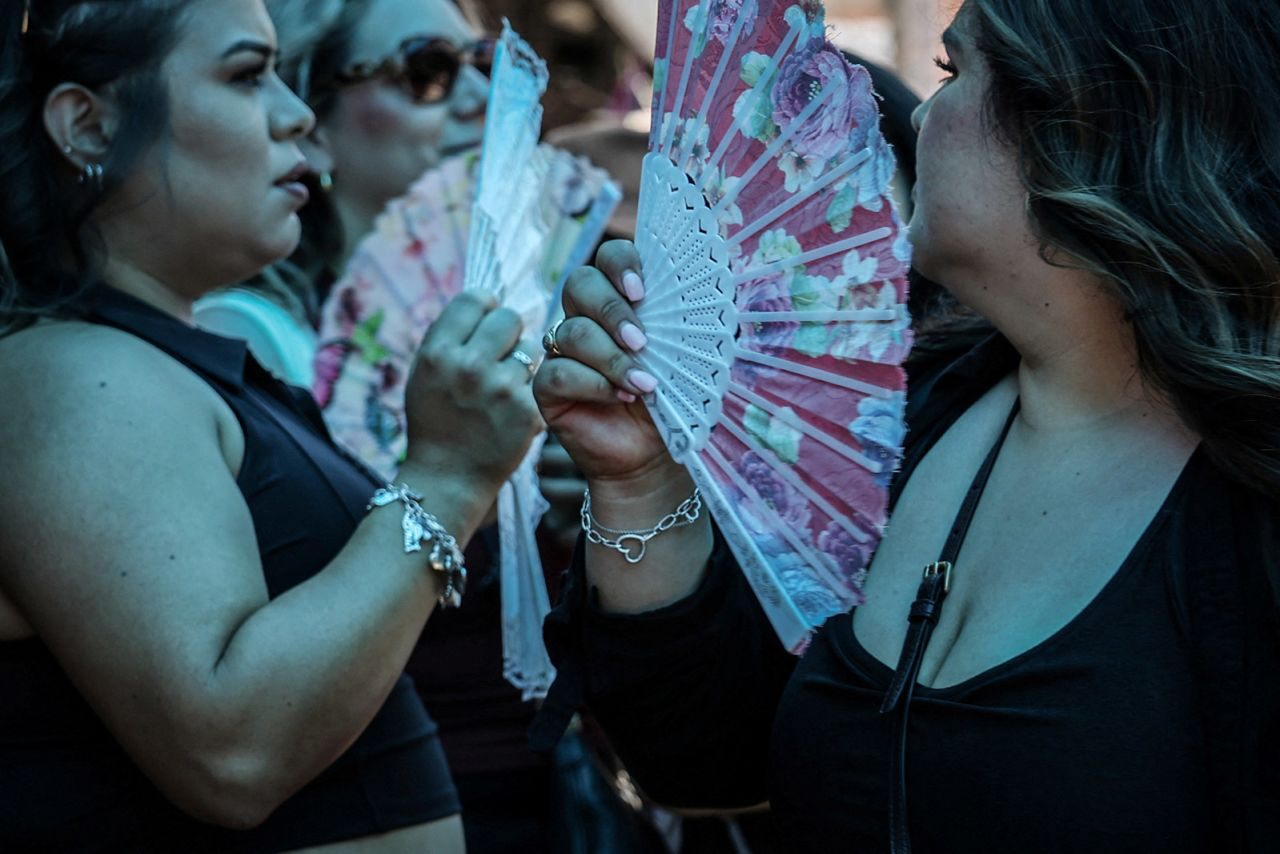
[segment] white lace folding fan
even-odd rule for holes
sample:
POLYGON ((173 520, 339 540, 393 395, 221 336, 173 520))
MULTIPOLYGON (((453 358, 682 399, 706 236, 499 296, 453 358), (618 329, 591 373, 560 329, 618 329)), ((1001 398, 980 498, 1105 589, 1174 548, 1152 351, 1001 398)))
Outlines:
POLYGON ((660 4, 650 151, 644 161, 637 240, 647 293, 636 309, 650 341, 639 360, 661 383, 645 401, 674 458, 686 465, 786 648, 799 652, 824 619, 860 603, 865 570, 886 519, 888 482, 902 454, 905 377, 900 367, 911 343, 905 304, 909 248, 889 192, 895 160, 879 132, 877 105, 866 70, 852 65, 825 38, 824 10, 817 0, 665 0, 660 4))
MULTIPOLYGON (((537 230, 550 160, 537 155, 543 110, 539 103, 548 83, 547 65, 505 22, 495 58, 464 281, 465 289, 495 294, 502 304, 521 313, 527 335, 536 340, 548 325, 553 295, 540 285, 536 274, 546 237, 537 230)), ((529 454, 500 493, 498 507, 504 659, 504 676, 528 698, 545 696, 555 673, 542 639, 541 629, 550 605, 534 531, 547 506, 539 491, 535 468, 545 436, 534 443, 529 454)))

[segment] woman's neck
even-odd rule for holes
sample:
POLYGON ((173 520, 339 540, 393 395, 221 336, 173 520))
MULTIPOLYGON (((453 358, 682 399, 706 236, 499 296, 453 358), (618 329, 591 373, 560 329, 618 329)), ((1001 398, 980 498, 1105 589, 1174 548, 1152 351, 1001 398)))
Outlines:
POLYGON ((1036 298, 991 308, 987 315, 1023 356, 1017 377, 1023 421, 1031 429, 1045 432, 1108 429, 1108 425, 1123 423, 1158 423, 1174 430, 1186 430, 1167 399, 1147 384, 1140 370, 1135 334, 1122 305, 1101 286, 1079 270, 1056 269, 1033 287, 1021 289, 1036 294, 1036 298))
POLYGON ((333 202, 342 231, 343 246, 341 255, 337 260, 337 270, 340 272, 345 269, 356 249, 367 234, 373 229, 379 210, 372 209, 342 195, 334 195, 333 202))
POLYGON ((164 312, 193 325, 193 297, 177 292, 153 275, 124 261, 108 259, 102 273, 102 279, 108 284, 164 312))

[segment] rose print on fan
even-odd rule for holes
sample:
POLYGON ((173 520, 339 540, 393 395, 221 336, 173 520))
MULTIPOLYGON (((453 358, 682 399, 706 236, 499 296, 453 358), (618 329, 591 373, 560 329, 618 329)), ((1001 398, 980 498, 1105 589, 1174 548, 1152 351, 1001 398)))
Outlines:
MULTIPOLYGON (((780 274, 749 283, 740 290, 740 300, 745 309, 752 312, 767 312, 772 313, 790 311, 793 306, 789 289, 783 281, 780 274)), ((745 323, 743 334, 763 351, 781 353, 790 347, 800 324, 796 322, 745 323)))
POLYGON ((900 366, 911 343, 905 308, 910 251, 891 198, 893 155, 879 131, 879 109, 866 70, 854 67, 827 38, 822 4, 816 0, 659 0, 659 26, 650 152, 644 163, 636 240, 648 291, 636 308, 650 343, 636 358, 662 382, 644 401, 673 453, 688 469, 785 647, 800 652, 813 628, 860 601, 862 582, 885 520, 888 482, 899 463, 904 376, 900 366))
POLYGON ((759 531, 770 530, 780 523, 796 531, 808 526, 812 511, 803 495, 777 473, 774 467, 752 450, 741 457, 737 465, 738 470, 760 503, 749 499, 744 506, 744 512, 754 516, 759 531))
POLYGON ((827 524, 817 539, 818 548, 824 553, 830 556, 841 569, 848 574, 848 587, 861 598, 861 589, 865 581, 866 570, 872 555, 872 549, 865 543, 859 543, 848 530, 832 521, 827 524))
POLYGON ((904 420, 906 400, 904 392, 894 392, 885 397, 866 397, 858 403, 858 417, 848 425, 850 433, 862 443, 874 443, 886 448, 894 449, 902 447, 906 437, 906 429, 904 420))
POLYGON ((742 28, 749 32, 753 26, 756 13, 756 5, 754 0, 712 0, 706 5, 699 3, 690 8, 685 16, 684 25, 687 30, 694 38, 692 49, 696 54, 702 54, 711 39, 723 45, 732 33, 735 23, 741 15, 746 17, 742 28))
POLYGON ((865 97, 870 93, 869 77, 852 66, 835 46, 819 39, 813 39, 783 62, 774 88, 772 121, 784 131, 798 121, 810 102, 831 85, 843 84, 849 95, 829 98, 830 109, 818 111, 807 119, 793 136, 793 153, 825 162, 852 147, 861 148, 866 144, 868 118, 875 119, 874 102, 865 97))
POLYGON ((709 32, 711 37, 721 44, 725 43, 732 32, 739 17, 746 17, 743 26, 744 34, 749 35, 754 26, 757 10, 754 0, 711 0, 709 32))

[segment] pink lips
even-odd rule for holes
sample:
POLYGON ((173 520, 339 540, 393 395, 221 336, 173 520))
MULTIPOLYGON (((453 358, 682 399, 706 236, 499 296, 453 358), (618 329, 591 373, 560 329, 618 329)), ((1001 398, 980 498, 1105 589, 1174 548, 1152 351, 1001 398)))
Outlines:
POLYGON ((289 172, 275 182, 275 186, 294 196, 304 204, 309 200, 310 194, 307 188, 301 181, 310 171, 309 165, 303 160, 289 172))

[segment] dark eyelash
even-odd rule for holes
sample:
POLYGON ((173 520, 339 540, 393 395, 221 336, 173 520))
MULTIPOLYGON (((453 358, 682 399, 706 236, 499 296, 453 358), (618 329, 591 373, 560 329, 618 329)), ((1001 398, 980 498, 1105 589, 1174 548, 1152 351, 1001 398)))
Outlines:
POLYGON ((264 64, 246 69, 236 74, 233 79, 238 82, 260 81, 274 70, 274 65, 270 63, 264 63, 264 64))
POLYGON ((958 70, 955 65, 948 60, 941 57, 935 57, 934 64, 945 73, 951 76, 955 76, 958 70))

